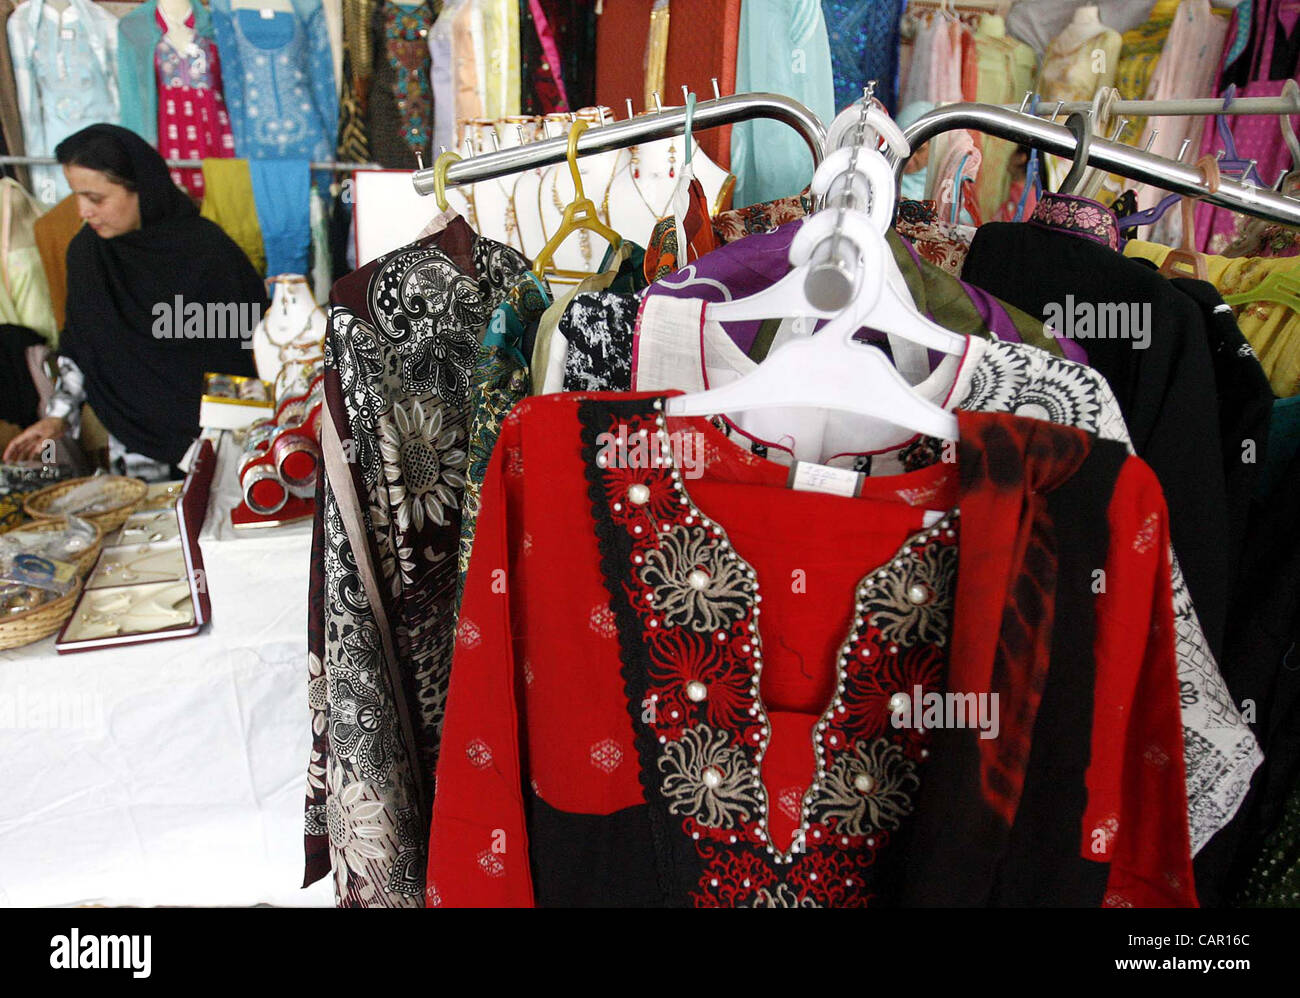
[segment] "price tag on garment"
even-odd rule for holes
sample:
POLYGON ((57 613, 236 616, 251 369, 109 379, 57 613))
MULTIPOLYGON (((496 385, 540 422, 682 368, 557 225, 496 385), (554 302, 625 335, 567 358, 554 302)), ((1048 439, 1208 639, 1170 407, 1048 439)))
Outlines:
POLYGON ((60 29, 59 34, 61 40, 68 41, 74 40, 76 37, 75 29, 66 27, 60 29))
POLYGON ((787 486, 796 490, 821 492, 848 497, 855 497, 859 492, 864 475, 850 469, 837 468, 808 462, 796 461, 791 470, 787 486))
POLYGON ((268 20, 275 18, 275 10, 266 8, 260 8, 260 18, 268 20))

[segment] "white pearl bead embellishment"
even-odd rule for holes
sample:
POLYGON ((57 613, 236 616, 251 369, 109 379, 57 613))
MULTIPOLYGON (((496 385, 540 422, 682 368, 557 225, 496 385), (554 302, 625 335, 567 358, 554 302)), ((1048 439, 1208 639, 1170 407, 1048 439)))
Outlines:
POLYGON ((707 787, 712 789, 718 787, 722 783, 723 775, 721 771, 715 767, 711 766, 704 769, 702 775, 703 781, 707 787))
POLYGON ((700 569, 695 569, 690 572, 687 577, 688 584, 694 589, 698 591, 704 590, 708 585, 710 581, 710 577, 708 573, 700 569))
POLYGON ((628 497, 631 502, 638 505, 642 505, 649 501, 650 495, 650 490, 648 486, 639 483, 631 485, 628 489, 628 497))
POLYGON ((919 584, 912 584, 907 591, 907 597, 910 603, 914 605, 922 605, 928 602, 930 598, 930 593, 926 586, 919 584))
POLYGON ((686 693, 688 698, 693 702, 700 702, 707 698, 707 686, 702 682, 696 680, 688 683, 686 687, 686 693))
POLYGON ((870 794, 875 787, 875 779, 868 774, 863 773, 856 776, 853 781, 854 788, 859 792, 865 794, 870 794))

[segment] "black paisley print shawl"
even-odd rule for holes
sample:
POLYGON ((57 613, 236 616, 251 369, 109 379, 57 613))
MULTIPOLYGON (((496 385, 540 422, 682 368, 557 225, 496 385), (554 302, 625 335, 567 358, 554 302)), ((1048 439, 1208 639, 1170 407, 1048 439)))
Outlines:
POLYGON ((457 216, 440 231, 363 267, 334 285, 325 347, 327 407, 349 474, 321 482, 314 541, 309 629, 309 693, 313 735, 305 816, 306 884, 333 871, 338 906, 422 906, 432 786, 456 620, 457 558, 468 456, 471 381, 488 319, 528 263, 510 248, 478 236, 457 216), (358 509, 372 543, 369 561, 379 567, 380 613, 371 605, 343 519, 348 509, 358 509), (381 628, 387 621, 396 662, 388 662, 381 628))

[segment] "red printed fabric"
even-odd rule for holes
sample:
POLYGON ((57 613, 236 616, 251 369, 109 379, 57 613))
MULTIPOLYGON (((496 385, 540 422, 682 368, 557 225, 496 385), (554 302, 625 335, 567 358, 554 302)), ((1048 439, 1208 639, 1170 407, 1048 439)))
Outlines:
MULTIPOLYGON (((158 91, 158 149, 165 159, 229 158, 235 155, 233 135, 224 99, 218 50, 213 40, 196 34, 184 51, 177 49, 166 35, 168 27, 160 12, 155 12, 156 21, 164 35, 155 48, 155 67, 158 91)), ((205 190, 202 169, 172 169, 172 181, 200 202, 205 190)), ((192 30, 195 22, 192 12, 185 24, 192 30)))
MULTIPOLYGON (((1030 687, 1041 656, 1019 654, 1003 633, 1004 613, 1033 617, 1017 585, 981 589, 965 579, 968 546, 976 580, 999 575, 994 550, 977 545, 989 509, 999 531, 1032 541, 1051 526, 1033 517, 1034 496, 1004 479, 1018 452, 1031 468, 1018 479, 1037 484, 1071 473, 1072 454, 1046 461, 1020 418, 962 413, 962 468, 943 462, 899 476, 864 479, 856 498, 785 488, 789 470, 738 448, 705 420, 660 422, 653 395, 565 395, 529 398, 509 414, 489 467, 457 633, 431 830, 426 903, 430 906, 527 906, 570 903, 720 906, 846 906, 891 904, 909 820, 927 778, 928 731, 891 722, 903 701, 969 679, 981 648, 994 650, 985 682, 1030 687), (649 460, 663 433, 675 458, 671 466, 649 460), (988 447, 1007 441, 1002 460, 987 461, 988 447), (1003 493, 1019 495, 1032 511, 1003 502, 1003 493), (969 474, 982 461, 995 475, 969 474)), ((1087 781, 1088 825, 1115 811, 1114 837, 1090 861, 1110 864, 1107 904, 1193 904, 1172 631, 1151 624, 1170 603, 1158 521, 1136 550, 1137 530, 1164 507, 1149 471, 1130 457, 1112 505, 1109 603, 1097 611, 1098 723, 1087 781)), ((1018 583, 1024 565, 1005 548, 1000 573, 1018 583)), ((1025 722, 1004 751, 1026 752, 1033 725, 1025 722)))
POLYGON ((651 283, 672 273, 719 246, 709 215, 707 198, 700 182, 692 177, 688 189, 688 207, 682 223, 687 242, 685 253, 678 245, 677 219, 671 215, 661 219, 656 223, 648 240, 643 263, 643 271, 647 282, 651 283))

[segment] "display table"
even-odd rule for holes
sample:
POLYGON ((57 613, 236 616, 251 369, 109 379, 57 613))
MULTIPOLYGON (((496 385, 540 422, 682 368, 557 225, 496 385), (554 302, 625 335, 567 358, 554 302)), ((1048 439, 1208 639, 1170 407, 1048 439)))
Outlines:
POLYGON ((302 816, 310 738, 306 688, 306 616, 311 523, 266 530, 233 531, 228 514, 238 500, 235 448, 227 440, 221 448, 201 544, 212 608, 212 624, 198 637, 58 655, 52 638, 0 655, 0 905, 329 905, 333 901, 329 878, 301 890, 303 862, 302 816))

